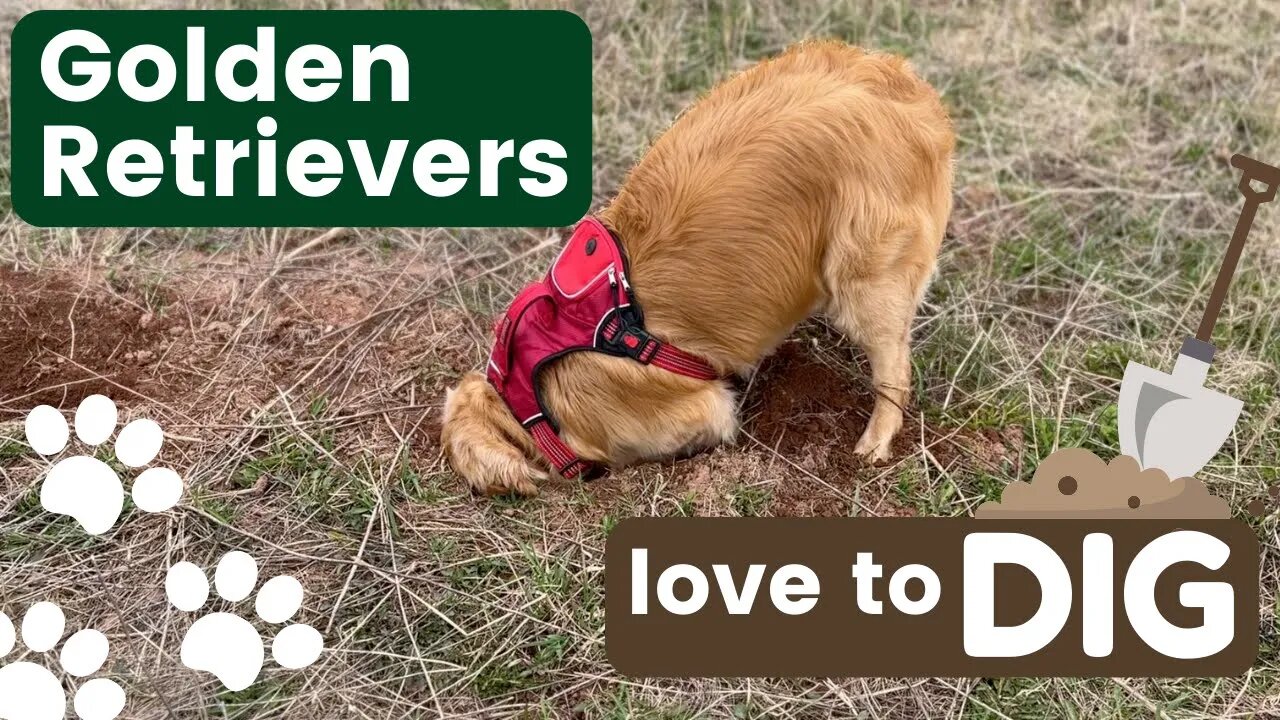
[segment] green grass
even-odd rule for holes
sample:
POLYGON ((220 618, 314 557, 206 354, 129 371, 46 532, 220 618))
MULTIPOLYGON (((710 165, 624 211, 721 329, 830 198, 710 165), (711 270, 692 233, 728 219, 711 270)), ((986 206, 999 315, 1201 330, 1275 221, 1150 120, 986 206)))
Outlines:
POLYGON ((193 488, 190 492, 187 500, 192 506, 216 519, 224 524, 234 524, 238 514, 238 506, 224 499, 213 496, 198 488, 193 488))
POLYGON ((752 485, 740 484, 730 490, 730 507, 737 515, 745 517, 756 517, 764 515, 769 506, 771 498, 771 492, 767 489, 752 485))
POLYGON ((0 463, 5 463, 33 454, 30 448, 26 443, 13 438, 0 438, 0 463))
POLYGON ((268 680, 256 683, 244 690, 236 692, 225 689, 217 695, 216 700, 226 718, 268 717, 277 714, 287 706, 290 697, 298 692, 299 688, 297 682, 283 683, 268 680))
MULTIPOLYGON (((312 434, 285 432, 271 437, 263 451, 243 464, 235 474, 237 486, 245 489, 254 488, 260 481, 283 484, 306 512, 326 520, 336 522, 353 531, 363 531, 379 502, 380 464, 364 455, 338 460, 335 434, 327 428, 312 434)), ((444 497, 438 486, 423 485, 421 478, 401 461, 396 465, 400 486, 418 497, 444 497)), ((308 407, 312 420, 320 420, 327 404, 324 399, 314 399, 308 407)))
POLYGON ((691 720, 699 716, 696 712, 683 705, 655 706, 634 697, 627 687, 623 686, 606 692, 603 692, 576 706, 573 710, 578 715, 605 720, 691 720))
MULTIPOLYGON (((171 336, 153 368, 76 357, 121 388, 121 404, 155 413, 172 435, 161 460, 184 473, 188 490, 177 510, 152 517, 129 506, 121 526, 101 538, 86 538, 68 518, 51 518, 38 507, 38 461, 17 437, 0 437, 0 487, 4 488, 0 567, 5 601, 56 596, 74 620, 115 621, 111 666, 131 683, 131 717, 565 717, 661 720, 768 718, 1134 718, 1271 717, 1279 695, 1276 514, 1245 518, 1261 539, 1261 652, 1248 677, 1216 679, 675 679, 622 677, 607 662, 603 613, 604 547, 617 524, 630 516, 768 516, 788 511, 772 492, 802 482, 791 466, 747 441, 705 457, 625 468, 589 485, 549 482, 537 499, 475 498, 443 461, 436 441, 439 399, 461 373, 484 363, 492 316, 554 256, 546 230, 363 229, 283 268, 280 257, 316 234, 316 229, 37 229, 9 215, 8 169, 0 170, 0 265, 66 276, 91 299, 143 306, 198 330, 214 320, 244 330, 233 344, 171 336), (307 588, 302 620, 326 630, 327 651, 318 668, 293 674, 275 670, 245 693, 226 693, 176 664, 180 623, 157 594, 167 562, 188 557, 204 566, 233 546, 260 557, 263 573, 297 572, 307 588), (377 308, 404 308, 328 336, 325 302, 344 310, 355 290, 377 308), (699 467, 712 469, 712 487, 690 482, 699 467)), ((1085 447, 1108 457, 1117 451, 1115 394, 1129 360, 1169 370, 1182 336, 1193 330, 1240 206, 1230 152, 1280 161, 1275 9, 1248 3, 965 3, 640 0, 573 4, 593 30, 595 209, 612 197, 633 161, 688 103, 734 71, 803 37, 834 37, 902 53, 942 94, 957 129, 956 210, 913 339, 912 451, 883 468, 821 478, 861 501, 878 500, 928 516, 964 516, 1031 472, 1054 447, 1085 447), (1006 455, 980 464, 947 446, 999 441, 1006 455)), ((1237 512, 1280 480, 1280 307, 1279 204, 1261 211, 1214 338, 1221 350, 1209 382, 1245 401, 1245 414, 1207 481, 1237 512)), ((862 356, 834 333, 808 326, 804 346, 857 383, 866 380, 862 356)), ((436 7, 426 0, 210 0, 216 8, 436 7)), ((76 332, 119 333, 84 320, 76 332)), ((840 416, 857 433, 860 415, 840 416)))

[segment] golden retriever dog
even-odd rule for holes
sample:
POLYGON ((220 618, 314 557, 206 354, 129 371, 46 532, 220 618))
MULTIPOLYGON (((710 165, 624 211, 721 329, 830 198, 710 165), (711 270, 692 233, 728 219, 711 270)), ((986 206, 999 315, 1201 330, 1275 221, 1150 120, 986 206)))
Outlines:
MULTIPOLYGON (((837 42, 809 42, 748 69, 713 89, 682 114, 632 169, 619 193, 597 216, 616 233, 629 258, 632 285, 651 335, 700 356, 726 375, 747 374, 805 318, 819 311, 867 353, 878 398, 855 450, 872 462, 885 461, 901 425, 911 383, 910 328, 935 264, 951 208, 953 128, 936 92, 899 57, 865 51, 837 42)), ((698 380, 626 358, 581 351, 563 357, 540 374, 539 391, 566 444, 583 459, 614 467, 689 453, 734 439, 738 426, 734 392, 725 380, 698 380)), ((441 442, 450 464, 478 493, 535 495, 550 466, 482 373, 466 374, 445 400, 441 442)))

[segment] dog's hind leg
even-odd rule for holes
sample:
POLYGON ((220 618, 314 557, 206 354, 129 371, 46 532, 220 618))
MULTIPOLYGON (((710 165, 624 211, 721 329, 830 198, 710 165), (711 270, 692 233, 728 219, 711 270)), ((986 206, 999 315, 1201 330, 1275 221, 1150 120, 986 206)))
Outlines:
POLYGON ((900 228, 876 237, 855 237, 853 232, 835 239, 828 248, 823 271, 828 293, 827 314, 840 329, 866 352, 871 366, 873 386, 876 394, 871 417, 854 451, 874 462, 887 460, 891 453, 891 442, 903 425, 903 411, 909 398, 911 385, 910 330, 921 297, 933 270, 937 244, 918 229, 900 228))

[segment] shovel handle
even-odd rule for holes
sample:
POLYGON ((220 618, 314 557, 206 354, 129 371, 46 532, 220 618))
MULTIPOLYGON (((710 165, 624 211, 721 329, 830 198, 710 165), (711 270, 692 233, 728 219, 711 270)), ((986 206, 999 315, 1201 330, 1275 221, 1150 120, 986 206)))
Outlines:
POLYGON ((1275 198, 1280 181, 1280 169, 1244 155, 1236 154, 1231 158, 1231 164, 1242 171, 1239 188, 1245 198, 1245 202, 1195 337, 1202 342, 1211 344, 1211 337, 1259 205, 1270 201, 1275 198), (1266 186, 1260 190, 1253 188, 1252 180, 1261 180, 1266 186))
POLYGON ((1280 182, 1280 169, 1257 160, 1240 154, 1234 154, 1231 159, 1231 165, 1241 170, 1242 174, 1239 187, 1240 191, 1248 199, 1258 203, 1264 203, 1269 202, 1275 198, 1280 182), (1265 188, 1258 190, 1252 187, 1251 180, 1260 180, 1266 184, 1265 188))

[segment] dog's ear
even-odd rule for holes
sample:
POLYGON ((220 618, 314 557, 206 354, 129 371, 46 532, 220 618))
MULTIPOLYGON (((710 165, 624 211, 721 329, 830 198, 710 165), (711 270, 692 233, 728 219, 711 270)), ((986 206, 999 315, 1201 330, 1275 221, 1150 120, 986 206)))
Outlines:
POLYGON ((463 377, 458 386, 448 391, 444 408, 441 441, 446 457, 455 471, 468 481, 474 492, 490 495, 500 495, 514 492, 521 495, 532 496, 538 493, 536 482, 547 479, 548 474, 529 435, 514 418, 495 390, 481 373, 471 372, 463 377))

